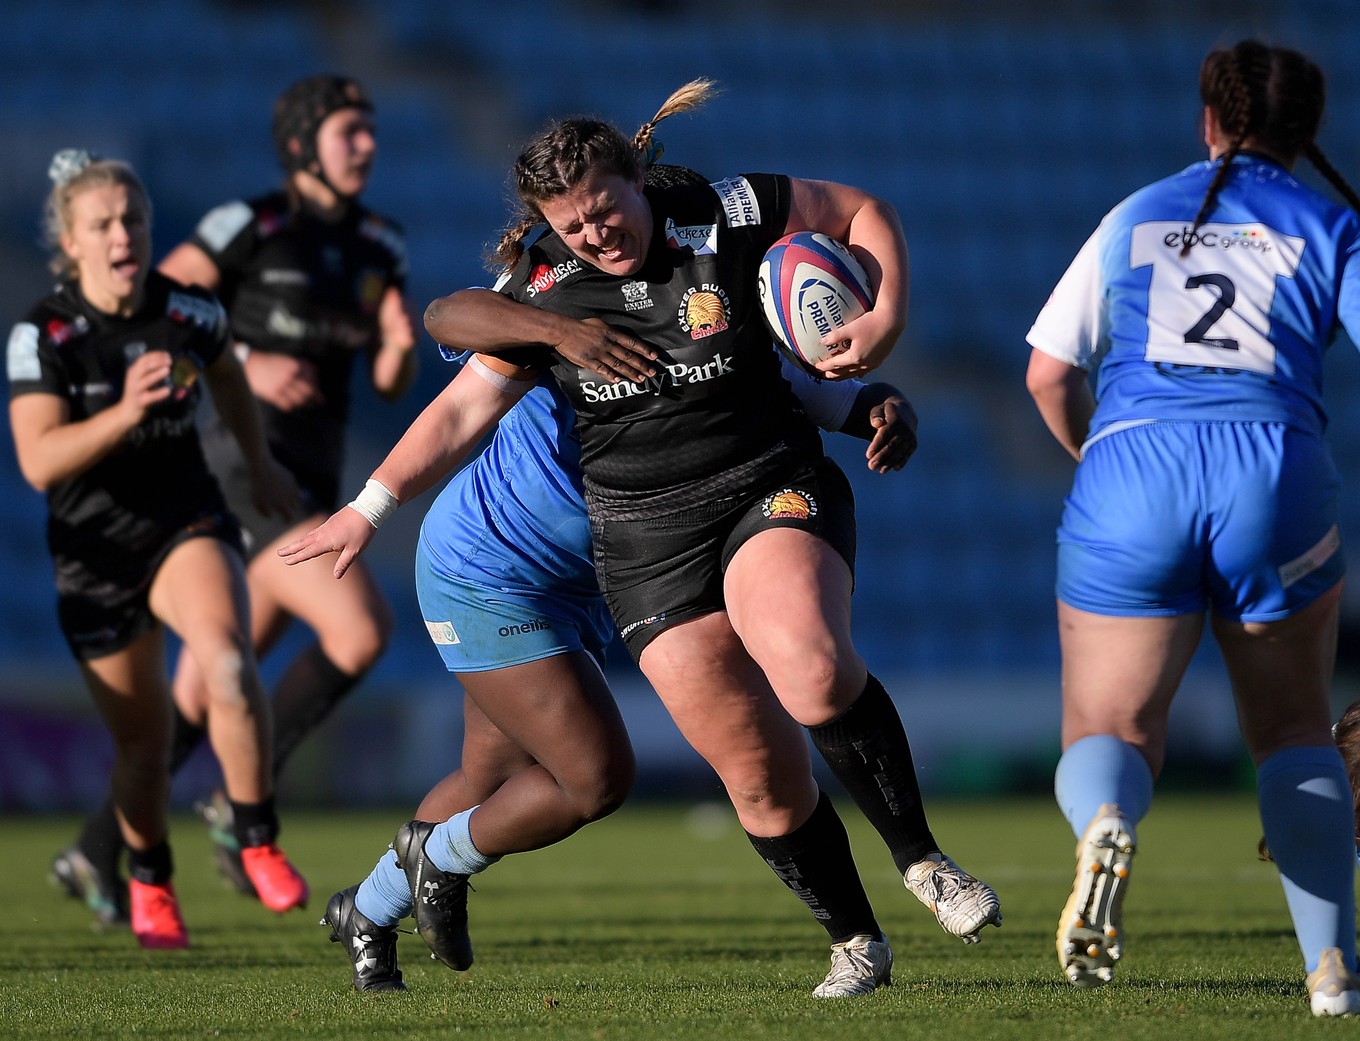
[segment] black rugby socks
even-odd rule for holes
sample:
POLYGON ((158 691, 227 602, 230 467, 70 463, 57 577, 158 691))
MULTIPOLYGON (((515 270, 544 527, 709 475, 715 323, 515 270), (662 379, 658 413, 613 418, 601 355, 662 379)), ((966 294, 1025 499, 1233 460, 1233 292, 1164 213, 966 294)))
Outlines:
POLYGON ((273 775, 278 778, 288 758, 307 734, 311 732, 358 683, 363 674, 351 676, 338 668, 327 656, 319 643, 307 647, 290 664, 276 685, 272 706, 273 726, 273 775))
POLYGON ((927 822, 907 735, 895 706, 880 682, 870 673, 863 693, 840 717, 824 725, 807 728, 812 741, 842 785, 886 843, 900 872, 905 873, 910 865, 939 849, 927 822))
POLYGON ((817 805, 806 822, 787 836, 769 837, 747 836, 753 847, 781 880, 798 896, 827 931, 833 943, 843 942, 857 934, 882 935, 854 863, 847 833, 829 798, 822 792, 817 805))

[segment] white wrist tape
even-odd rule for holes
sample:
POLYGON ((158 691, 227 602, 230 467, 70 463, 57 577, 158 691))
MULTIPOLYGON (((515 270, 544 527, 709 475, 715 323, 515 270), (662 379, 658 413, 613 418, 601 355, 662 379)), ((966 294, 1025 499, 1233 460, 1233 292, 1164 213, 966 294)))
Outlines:
POLYGON ((384 520, 398 508, 400 502, 383 484, 371 477, 356 498, 347 505, 359 513, 376 529, 380 527, 384 520))

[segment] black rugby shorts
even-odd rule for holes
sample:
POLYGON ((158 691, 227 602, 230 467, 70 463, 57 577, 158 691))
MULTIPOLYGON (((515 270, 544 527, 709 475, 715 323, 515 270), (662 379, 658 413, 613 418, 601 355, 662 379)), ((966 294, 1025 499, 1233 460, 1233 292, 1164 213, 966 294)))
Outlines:
POLYGON ((151 552, 135 553, 122 549, 98 562, 58 561, 58 617, 61 629, 76 659, 83 661, 104 657, 125 649, 157 624, 149 606, 149 590, 159 568, 173 549, 192 538, 207 537, 218 539, 239 554, 241 550, 240 531, 232 515, 217 512, 201 516, 175 532, 151 552))
POLYGON ((624 642, 635 661, 655 635, 679 623, 725 609, 722 576, 739 547, 759 532, 775 528, 793 528, 809 532, 831 545, 854 571, 856 542, 853 490, 837 463, 824 457, 779 483, 752 494, 721 499, 658 519, 618 521, 592 517, 593 548, 599 580, 608 606, 624 642))

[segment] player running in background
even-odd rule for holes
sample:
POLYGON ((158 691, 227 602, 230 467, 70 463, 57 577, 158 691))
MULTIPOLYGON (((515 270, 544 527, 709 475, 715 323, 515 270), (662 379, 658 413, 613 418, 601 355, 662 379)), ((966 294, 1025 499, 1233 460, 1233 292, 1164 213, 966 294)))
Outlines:
MULTIPOLYGON (((532 139, 514 165, 522 210, 501 240, 502 292, 463 290, 430 305, 425 325, 436 338, 488 353, 526 348, 514 360, 550 372, 576 409, 596 565, 602 590, 623 639, 686 739, 716 769, 757 852, 828 930, 833 946, 831 969, 817 996, 861 996, 890 981, 892 953, 864 892, 841 821, 812 775, 808 736, 884 839, 908 888, 934 911, 943 928, 969 941, 1001 918, 995 893, 943 856, 927 824, 906 735, 893 702, 855 650, 849 629, 855 521, 849 485, 782 379, 757 300, 757 266, 771 243, 793 230, 819 230, 857 249, 876 292, 875 308, 836 332, 852 345, 829 364, 845 376, 870 370, 887 355, 906 321, 906 249, 896 214, 881 201, 847 186, 770 175, 731 178, 712 185, 644 190, 644 170, 655 123, 704 101, 712 85, 698 80, 675 94, 631 140, 599 120, 567 119, 532 139), (524 236, 542 222, 552 231, 526 247, 524 236)), ((404 863, 421 851, 398 836, 397 853, 404 863)))
POLYGON ((1323 437, 1322 358, 1340 323, 1360 338, 1360 201, 1314 142, 1324 108, 1324 81, 1316 65, 1294 51, 1246 41, 1206 57, 1199 75, 1209 159, 1135 193, 1111 211, 1068 269, 1030 331, 1029 389, 1052 434, 1080 463, 1060 524, 1057 595, 1063 666, 1063 752, 1054 783, 1059 806, 1079 838, 1077 880, 1057 931, 1057 951, 1065 976, 1081 987, 1107 982, 1124 948, 1122 904, 1141 822, 1163 763, 1169 705, 1203 633, 1206 610, 1231 680, 1245 743, 1256 765, 1260 810, 1304 960, 1311 1007, 1316 1016, 1360 1013, 1355 967, 1355 820, 1346 769, 1328 731, 1343 565, 1338 520, 1338 477, 1323 437), (1302 185, 1289 171, 1305 155, 1347 202, 1341 206, 1302 185))
POLYGON ((203 693, 227 791, 238 810, 234 828, 245 873, 269 907, 280 912, 305 903, 307 887, 277 845, 268 713, 249 640, 247 594, 237 525, 204 461, 194 420, 204 380, 247 462, 251 491, 261 511, 286 517, 296 505, 296 487, 268 453, 254 400, 231 350, 222 307, 207 291, 183 286, 151 270, 150 206, 143 185, 128 165, 66 150, 52 162, 46 229, 60 286, 13 328, 7 352, 11 420, 20 470, 49 503, 48 543, 55 563, 60 625, 115 744, 110 795, 120 842, 128 847, 131 928, 142 947, 183 948, 189 941, 171 879, 173 868, 167 834, 172 698, 166 667, 165 629, 173 631, 208 679, 203 693))
MULTIPOLYGON (((297 618, 315 632, 317 641, 300 651, 278 680, 272 699, 275 777, 299 743, 372 668, 388 642, 393 621, 374 576, 362 565, 339 587, 324 566, 288 569, 273 550, 322 522, 338 505, 353 364, 361 358, 380 397, 391 401, 407 391, 416 374, 415 333, 403 296, 406 273, 405 243, 400 227, 358 201, 369 180, 377 148, 372 102, 353 79, 323 74, 303 79, 282 92, 274 107, 273 139, 287 179, 282 189, 248 201, 231 201, 208 212, 190 239, 172 251, 159 268, 175 280, 216 291, 226 307, 236 352, 259 403, 271 452, 292 472, 304 496, 303 518, 262 515, 251 503, 246 463, 221 421, 210 416, 203 433, 205 453, 244 532, 254 644, 262 659, 297 618)), ((56 857, 54 872, 85 897, 105 921, 119 919, 121 886, 114 867, 120 842, 109 804, 89 818, 76 844, 56 857)), ((191 656, 181 656, 175 682, 177 713, 172 768, 180 767, 202 740, 207 720, 204 677, 191 656)), ((240 867, 230 802, 219 795, 206 808, 221 871, 244 893, 253 888, 240 867)))

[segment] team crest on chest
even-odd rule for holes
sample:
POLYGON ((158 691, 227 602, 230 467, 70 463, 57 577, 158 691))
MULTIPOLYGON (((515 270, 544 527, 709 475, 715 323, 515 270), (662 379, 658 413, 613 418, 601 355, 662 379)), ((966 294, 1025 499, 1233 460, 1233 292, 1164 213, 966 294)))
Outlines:
POLYGON ((626 311, 636 311, 654 307, 654 301, 649 294, 649 283, 642 281, 628 281, 621 286, 621 292, 625 302, 624 307, 626 311))
POLYGON ((815 499, 803 492, 788 487, 766 497, 761 504, 761 511, 766 519, 777 520, 789 519, 806 520, 816 516, 818 509, 815 499))
POLYGON ((697 287, 691 287, 685 292, 678 310, 678 319, 681 327, 694 341, 727 330, 730 312, 730 303, 726 294, 717 284, 703 283, 697 287))

